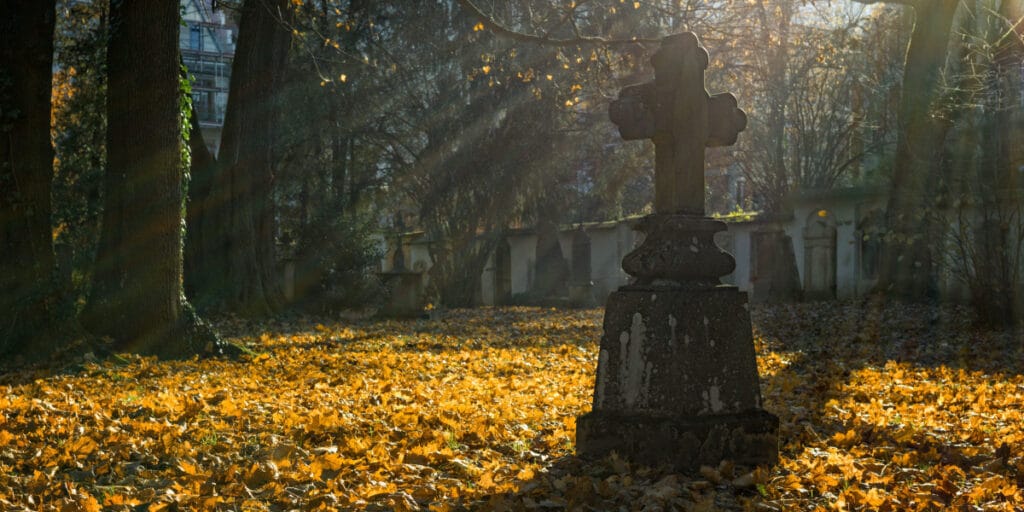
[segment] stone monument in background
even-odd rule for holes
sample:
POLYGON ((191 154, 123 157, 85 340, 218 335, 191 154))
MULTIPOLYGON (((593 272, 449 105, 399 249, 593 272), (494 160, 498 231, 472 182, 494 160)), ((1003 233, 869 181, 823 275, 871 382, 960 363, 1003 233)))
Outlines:
POLYGON ((570 305, 577 307, 593 307, 597 305, 593 292, 594 284, 592 280, 592 267, 591 263, 592 253, 591 239, 581 225, 572 234, 572 254, 570 272, 569 295, 570 305))
POLYGON ((733 271, 736 261, 714 244, 713 235, 726 229, 725 224, 704 215, 704 147, 733 145, 747 120, 732 94, 708 95, 703 83, 709 57, 693 33, 667 36, 651 60, 656 74, 652 82, 625 87, 609 112, 624 139, 653 139, 656 149, 655 188, 655 213, 643 219, 637 229, 646 234, 643 244, 625 257, 622 268, 636 279, 610 295, 606 307, 592 411, 577 420, 577 453, 584 457, 601 457, 613 451, 634 462, 651 465, 669 464, 680 470, 690 471, 728 459, 743 464, 773 464, 778 458, 778 418, 763 410, 746 294, 718 279, 733 271))

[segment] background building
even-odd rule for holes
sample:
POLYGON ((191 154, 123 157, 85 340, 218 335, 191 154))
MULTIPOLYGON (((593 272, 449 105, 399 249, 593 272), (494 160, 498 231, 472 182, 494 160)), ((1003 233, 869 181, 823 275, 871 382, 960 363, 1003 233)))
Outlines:
POLYGON ((192 88, 193 104, 199 119, 205 143, 216 156, 219 148, 227 101, 232 63, 237 37, 237 24, 225 10, 217 8, 216 0, 182 0, 183 16, 183 25, 180 30, 180 47, 183 60, 192 77, 192 88))

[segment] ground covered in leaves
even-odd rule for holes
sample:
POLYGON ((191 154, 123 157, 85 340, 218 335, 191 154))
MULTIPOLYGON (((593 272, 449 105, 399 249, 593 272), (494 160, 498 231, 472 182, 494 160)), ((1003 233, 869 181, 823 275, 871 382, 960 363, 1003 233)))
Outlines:
POLYGON ((759 306, 752 309, 766 408, 781 416, 781 463, 774 468, 707 467, 693 476, 634 466, 616 457, 588 464, 573 457, 575 418, 589 410, 602 311, 563 311, 521 308, 447 312, 435 320, 388 322, 299 319, 258 324, 224 320, 221 330, 256 353, 240 361, 204 360, 165 362, 140 358, 90 360, 63 369, 11 371, 0 377, 0 508, 7 510, 466 510, 1020 510, 1024 505, 1024 383, 1020 335, 974 332, 965 312, 867 303, 759 306))

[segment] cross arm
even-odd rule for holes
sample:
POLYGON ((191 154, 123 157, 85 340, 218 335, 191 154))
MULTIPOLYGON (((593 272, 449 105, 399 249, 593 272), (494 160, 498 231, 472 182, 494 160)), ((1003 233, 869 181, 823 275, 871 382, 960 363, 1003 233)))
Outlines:
POLYGON ((611 103, 609 107, 609 116, 612 122, 618 126, 622 138, 626 140, 648 139, 655 137, 656 127, 654 109, 656 103, 655 87, 653 81, 624 87, 619 94, 619 98, 611 103))
POLYGON ((747 117, 744 111, 738 108, 737 100, 732 93, 721 93, 710 97, 708 112, 708 132, 707 147, 731 146, 736 143, 739 133, 745 129, 747 124, 747 117))

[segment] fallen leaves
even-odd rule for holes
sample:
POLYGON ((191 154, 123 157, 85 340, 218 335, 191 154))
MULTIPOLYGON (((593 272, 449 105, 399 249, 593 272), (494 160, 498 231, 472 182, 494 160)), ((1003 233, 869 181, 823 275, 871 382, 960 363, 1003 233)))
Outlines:
POLYGON ((1024 409, 1024 378, 1021 374, 1021 343, 1015 335, 973 332, 966 312, 952 308, 939 310, 893 305, 818 304, 758 309, 754 317, 766 357, 761 358, 767 408, 782 416, 784 458, 767 488, 774 501, 797 500, 804 506, 848 510, 1018 510, 1024 503, 1018 489, 1024 467, 1021 414, 1024 409))
POLYGON ((86 363, 76 372, 43 377, 27 372, 3 376, 0 408, 0 508, 43 510, 237 510, 552 510, 556 509, 737 510, 861 510, 1020 509, 1024 504, 1024 382, 1020 368, 1020 347, 1015 338, 972 332, 954 311, 945 318, 907 308, 822 304, 753 308, 766 408, 781 417, 782 460, 776 468, 742 468, 727 462, 690 476, 635 466, 618 456, 590 463, 574 458, 575 418, 590 408, 601 312, 515 308, 449 312, 441 321, 332 322, 325 319, 259 324, 224 319, 220 328, 258 354, 245 361, 162 362, 141 358, 86 363))

